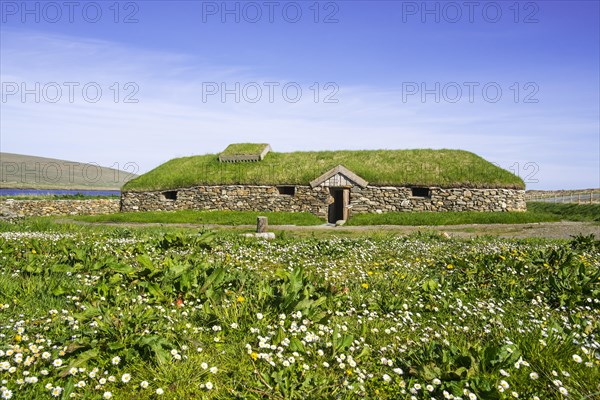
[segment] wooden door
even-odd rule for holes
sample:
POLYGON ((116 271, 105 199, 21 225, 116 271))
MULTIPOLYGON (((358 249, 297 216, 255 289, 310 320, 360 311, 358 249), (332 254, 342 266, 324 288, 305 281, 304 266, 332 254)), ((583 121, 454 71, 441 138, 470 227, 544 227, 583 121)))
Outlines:
POLYGON ((342 188, 337 187, 333 188, 330 188, 330 202, 328 210, 328 223, 335 223, 340 220, 347 220, 349 216, 349 211, 348 207, 350 199, 350 192, 348 188, 342 188))

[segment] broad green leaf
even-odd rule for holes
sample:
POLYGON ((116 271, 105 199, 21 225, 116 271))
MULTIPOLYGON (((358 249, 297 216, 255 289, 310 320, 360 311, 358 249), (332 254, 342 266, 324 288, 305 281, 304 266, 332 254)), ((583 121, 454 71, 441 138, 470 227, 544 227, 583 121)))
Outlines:
POLYGON ((68 365, 68 367, 61 371, 60 376, 64 378, 69 375, 69 370, 72 368, 79 368, 85 366, 89 360, 93 359, 97 359, 99 355, 99 349, 95 348, 86 351, 82 353, 73 361, 68 365))
POLYGON ((290 351, 305 352, 305 350, 304 346, 301 341, 297 338, 292 338, 290 341, 289 347, 290 351))

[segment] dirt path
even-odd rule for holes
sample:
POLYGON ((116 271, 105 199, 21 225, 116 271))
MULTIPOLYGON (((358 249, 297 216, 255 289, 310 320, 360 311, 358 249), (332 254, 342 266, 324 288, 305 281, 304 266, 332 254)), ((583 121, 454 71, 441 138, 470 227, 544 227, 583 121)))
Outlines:
POLYGON ((545 238, 568 239, 579 234, 587 235, 594 234, 597 239, 600 239, 600 225, 587 222, 580 222, 565 221, 561 222, 534 223, 526 224, 505 224, 466 225, 448 226, 443 229, 450 234, 463 237, 471 237, 485 235, 492 235, 507 238, 545 238))
MULTIPOLYGON (((379 225, 367 226, 346 226, 336 227, 329 225, 307 226, 283 225, 276 226, 272 225, 268 227, 270 231, 303 231, 307 232, 314 231, 333 233, 372 232, 389 232, 403 234, 409 234, 414 232, 434 230, 447 233, 451 236, 462 237, 473 237, 485 235, 499 236, 505 238, 542 238, 569 239, 573 236, 580 234, 586 235, 593 234, 600 240, 600 225, 587 222, 578 222, 565 221, 561 222, 550 222, 519 224, 474 224, 460 225, 426 226, 379 225)), ((171 227, 194 228, 250 230, 256 229, 254 225, 240 225, 234 226, 203 224, 174 224, 152 223, 88 223, 65 218, 55 220, 59 223, 68 223, 84 225, 92 225, 126 227, 171 227)))

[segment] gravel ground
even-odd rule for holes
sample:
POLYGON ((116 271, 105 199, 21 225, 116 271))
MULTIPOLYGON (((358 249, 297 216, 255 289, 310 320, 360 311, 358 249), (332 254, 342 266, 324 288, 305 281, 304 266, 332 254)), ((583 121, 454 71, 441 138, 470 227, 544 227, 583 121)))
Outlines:
MULTIPOLYGON (((587 235, 594 234, 597 239, 600 239, 600 224, 596 224, 587 222, 580 222, 564 221, 562 222, 554 222, 519 224, 477 224, 457 225, 435 226, 404 226, 392 225, 370 226, 332 227, 325 226, 315 227, 294 227, 291 229, 324 229, 352 231, 391 231, 401 233, 409 233, 427 230, 434 230, 447 233, 451 236, 464 237, 472 237, 486 235, 490 235, 508 238, 541 238, 568 239, 579 234, 587 235)), ((273 230, 280 229, 289 229, 285 228, 272 227, 273 230)))
POLYGON ((520 224, 511 224, 503 225, 499 224, 481 225, 468 225, 450 226, 444 227, 449 234, 459 236, 470 237, 480 235, 493 235, 508 238, 543 238, 568 239, 579 234, 587 235, 594 234, 597 239, 600 239, 600 225, 586 222, 580 222, 562 221, 564 222, 520 224))

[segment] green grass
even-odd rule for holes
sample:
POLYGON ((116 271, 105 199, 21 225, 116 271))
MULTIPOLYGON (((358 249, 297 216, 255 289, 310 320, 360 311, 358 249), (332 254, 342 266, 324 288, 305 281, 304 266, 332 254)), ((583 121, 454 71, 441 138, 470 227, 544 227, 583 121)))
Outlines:
POLYGON ((524 189, 524 184, 521 178, 497 166, 470 152, 459 150, 441 150, 420 149, 416 150, 382 150, 269 153, 262 162, 242 163, 220 163, 216 154, 179 158, 171 160, 125 184, 122 190, 131 191, 158 190, 174 189, 199 185, 240 184, 274 184, 306 185, 311 181, 338 165, 343 165, 373 185, 422 186, 487 188, 499 187, 524 189))
POLYGON ((219 154, 227 156, 242 155, 260 155, 265 148, 269 144, 244 143, 240 143, 236 144, 232 144, 227 147, 224 151, 219 154))
POLYGON ((375 213, 354 215, 348 220, 347 225, 351 226, 368 225, 404 225, 423 226, 446 225, 475 224, 520 224, 540 222, 551 222, 561 220, 556 216, 549 213, 534 212, 528 211, 526 212, 443 212, 438 213, 432 212, 394 212, 379 214, 373 214, 375 213))
MULTIPOLYGON (((86 222, 144 223, 154 223, 177 224, 185 223, 194 224, 234 225, 252 225, 256 223, 256 217, 260 215, 268 216, 270 225, 292 225, 307 226, 324 224, 323 220, 309 213, 218 211, 205 211, 183 210, 182 211, 164 212, 160 211, 123 213, 91 216, 78 216, 73 219, 86 222)), ((432 226, 439 225, 480 224, 519 224, 539 222, 552 222, 562 219, 551 213, 534 212, 507 212, 503 213, 481 212, 449 212, 439 213, 425 212, 370 214, 353 215, 346 226, 379 225, 432 226)))
POLYGON ((594 399, 600 380, 597 339, 600 328, 600 253, 596 243, 581 238, 570 241, 478 239, 468 240, 445 238, 434 232, 403 237, 387 235, 365 238, 279 238, 269 243, 240 237, 239 233, 213 237, 209 231, 140 228, 134 229, 97 226, 55 231, 38 219, 38 225, 14 225, 15 231, 0 232, 0 364, 0 397, 18 399, 80 398, 149 399, 407 399, 412 388, 417 400, 443 399, 445 391, 462 398, 495 399, 594 399), (557 390, 568 391, 568 396, 560 396, 557 390))
POLYGON ((528 210, 537 213, 544 213, 553 215, 560 219, 572 221, 587 221, 600 222, 600 204, 566 204, 543 202, 528 202, 527 205, 528 210))
POLYGON ((298 225, 302 226, 319 225, 324 223, 324 221, 310 213, 263 212, 227 211, 206 211, 182 210, 171 212, 142 212, 124 213, 90 216, 78 216, 73 219, 86 222, 114 222, 119 223, 123 222, 138 223, 178 223, 201 224, 230 225, 255 225, 257 216, 267 216, 269 225, 298 225))
MULTIPOLYGON (((523 212, 393 212, 378 214, 373 213, 353 215, 345 225, 350 226, 387 225, 417 226, 463 225, 468 224, 522 224, 544 222, 555 222, 563 220, 600 222, 600 205, 584 205, 541 203, 528 203, 528 211, 523 212)), ((257 215, 268 216, 270 225, 288 225, 311 226, 324 224, 323 220, 309 213, 275 212, 206 211, 182 210, 183 211, 165 212, 160 211, 124 213, 90 216, 76 216, 75 220, 87 222, 139 223, 190 224, 233 225, 255 225, 257 215)))
MULTIPOLYGON (((273 212, 212 211, 181 210, 181 211, 164 212, 160 211, 123 213, 91 216, 78 216, 73 219, 86 222, 143 223, 154 223, 177 224, 185 223, 194 224, 234 225, 252 225, 256 223, 256 217, 260 215, 268 216, 270 225, 292 225, 307 226, 324 224, 323 220, 309 213, 273 212)), ((372 214, 361 214, 352 216, 346 225, 350 226, 373 225, 401 225, 424 226, 470 224, 515 224, 539 222, 551 222, 561 220, 558 216, 549 213, 533 212, 507 212, 503 213, 481 212, 446 212, 442 213, 424 212, 396 213, 372 214)))

